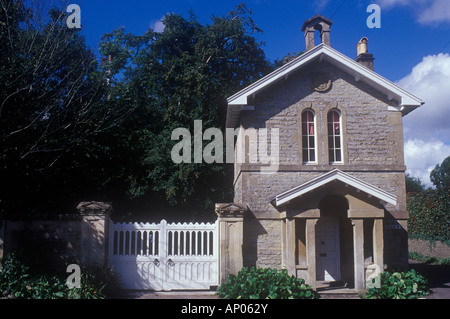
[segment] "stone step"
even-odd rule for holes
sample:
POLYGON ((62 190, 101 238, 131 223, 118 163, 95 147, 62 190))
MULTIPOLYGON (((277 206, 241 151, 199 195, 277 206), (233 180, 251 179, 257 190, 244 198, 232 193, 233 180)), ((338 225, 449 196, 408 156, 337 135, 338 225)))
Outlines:
POLYGON ((319 295, 320 295, 320 299, 360 299, 358 292, 353 290, 354 289, 337 289, 335 290, 318 291, 319 295))

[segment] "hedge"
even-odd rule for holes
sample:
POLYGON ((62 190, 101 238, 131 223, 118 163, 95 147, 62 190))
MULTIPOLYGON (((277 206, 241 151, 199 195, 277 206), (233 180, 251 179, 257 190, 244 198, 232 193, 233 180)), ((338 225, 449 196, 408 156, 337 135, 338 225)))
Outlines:
POLYGON ((407 207, 409 214, 408 229, 411 238, 418 238, 432 241, 439 240, 445 242, 450 242, 450 196, 448 192, 430 189, 417 193, 407 193, 407 207))

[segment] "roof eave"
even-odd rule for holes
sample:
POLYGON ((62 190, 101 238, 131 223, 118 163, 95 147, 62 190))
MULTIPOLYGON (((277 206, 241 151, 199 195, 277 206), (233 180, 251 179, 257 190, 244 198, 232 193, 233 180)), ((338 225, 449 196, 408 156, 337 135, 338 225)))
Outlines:
POLYGON ((293 71, 318 58, 325 59, 334 64, 339 64, 340 68, 354 76, 357 81, 362 80, 377 89, 386 94, 389 100, 395 99, 399 101, 399 110, 405 115, 424 104, 422 100, 415 96, 373 71, 354 61, 341 53, 322 43, 302 55, 240 91, 227 99, 228 105, 227 117, 227 127, 234 127, 238 124, 234 119, 238 118, 240 113, 239 106, 248 105, 248 99, 256 94, 260 91, 281 79, 285 78, 293 71))

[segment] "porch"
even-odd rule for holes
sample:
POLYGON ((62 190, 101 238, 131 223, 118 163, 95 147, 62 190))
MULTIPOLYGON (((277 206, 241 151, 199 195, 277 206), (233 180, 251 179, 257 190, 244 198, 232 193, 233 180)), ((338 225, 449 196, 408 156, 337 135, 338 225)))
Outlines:
POLYGON ((287 269, 289 273, 305 279, 308 284, 319 291, 331 291, 337 289, 351 289, 357 292, 366 290, 366 278, 373 274, 384 271, 384 230, 383 226, 386 218, 384 206, 388 202, 395 205, 395 198, 387 193, 364 182, 351 177, 347 174, 337 170, 326 174, 318 179, 279 195, 272 202, 282 210, 282 237, 283 267, 287 269))

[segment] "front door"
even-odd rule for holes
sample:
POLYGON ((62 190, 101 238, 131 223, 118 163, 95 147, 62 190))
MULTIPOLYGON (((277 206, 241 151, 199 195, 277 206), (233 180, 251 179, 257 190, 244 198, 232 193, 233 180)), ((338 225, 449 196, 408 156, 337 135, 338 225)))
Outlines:
POLYGON ((339 219, 334 217, 321 217, 316 224, 316 281, 336 281, 340 280, 340 247, 339 224, 339 219))

